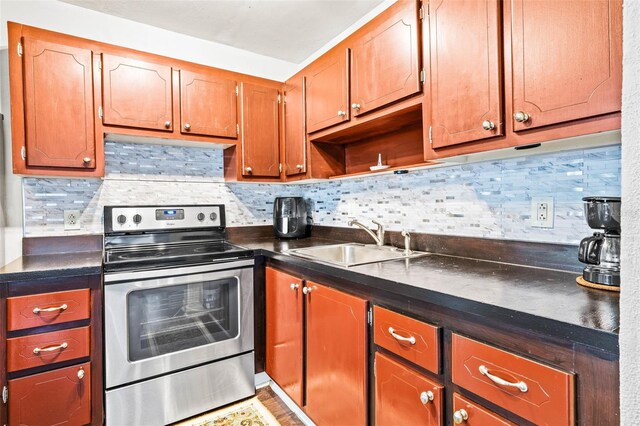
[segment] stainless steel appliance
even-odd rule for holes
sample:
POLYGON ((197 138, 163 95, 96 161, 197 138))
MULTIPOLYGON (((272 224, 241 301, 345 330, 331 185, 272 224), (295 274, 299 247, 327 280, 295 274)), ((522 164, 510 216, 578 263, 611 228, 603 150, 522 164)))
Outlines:
POLYGON ((253 252, 226 242, 224 205, 208 205, 204 206, 155 206, 105 207, 104 273, 106 425, 159 425, 168 424, 238 400, 254 394, 253 273, 253 252))
POLYGON ((273 221, 274 233, 276 237, 283 238, 303 238, 309 235, 311 222, 309 212, 304 198, 300 197, 277 197, 274 202, 273 221))
POLYGON ((581 242, 579 248, 579 260, 587 265, 583 271, 583 278, 587 281, 593 283, 614 286, 620 286, 620 236, 621 230, 620 221, 621 201, 620 197, 583 197, 586 220, 589 226, 594 229, 602 230, 604 232, 596 232, 590 237, 584 238, 581 242))

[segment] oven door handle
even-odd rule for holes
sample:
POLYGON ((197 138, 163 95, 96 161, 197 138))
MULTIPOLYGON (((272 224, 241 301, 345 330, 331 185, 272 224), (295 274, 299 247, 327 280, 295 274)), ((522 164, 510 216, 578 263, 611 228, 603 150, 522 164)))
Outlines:
POLYGON ((254 258, 239 260, 235 259, 227 262, 215 262, 205 265, 182 267, 175 268, 175 267, 141 271, 117 272, 104 272, 104 281, 105 285, 121 282, 132 281, 139 281, 183 275, 198 274, 203 274, 211 272, 218 272, 228 270, 235 270, 247 267, 253 267, 255 263, 254 258))

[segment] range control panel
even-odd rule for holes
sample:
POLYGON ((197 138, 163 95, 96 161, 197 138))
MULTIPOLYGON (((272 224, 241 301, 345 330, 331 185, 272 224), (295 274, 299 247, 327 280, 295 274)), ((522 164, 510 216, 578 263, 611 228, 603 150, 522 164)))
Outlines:
POLYGON ((153 206, 119 207, 111 206, 105 207, 105 232, 147 231, 169 229, 190 229, 212 227, 224 227, 224 205, 203 205, 199 206, 153 206))

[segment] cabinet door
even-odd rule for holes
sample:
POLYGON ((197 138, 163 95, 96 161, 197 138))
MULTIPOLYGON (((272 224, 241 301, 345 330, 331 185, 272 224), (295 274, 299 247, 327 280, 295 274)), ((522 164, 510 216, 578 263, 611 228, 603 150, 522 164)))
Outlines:
POLYGON ((306 172, 306 151, 305 106, 304 93, 305 77, 294 80, 287 81, 285 85, 284 104, 284 123, 285 127, 284 138, 284 151, 285 155, 284 164, 285 169, 284 171, 287 176, 294 175, 306 172))
POLYGON ((32 426, 45 425, 60 425, 79 426, 91 423, 91 364, 87 363, 59 369, 8 381, 9 396, 8 409, 9 425, 28 425, 32 426))
POLYGON ((302 344, 303 324, 303 309, 302 280, 298 278, 271 268, 266 267, 266 372, 299 406, 303 406, 303 368, 302 364, 303 350, 302 344))
POLYGON ((390 16, 383 15, 372 23, 372 28, 354 42, 352 56, 351 107, 355 116, 359 115, 419 92, 421 88, 420 83, 420 70, 418 26, 418 3, 414 0, 403 0, 389 9, 390 16))
POLYGON ((310 69, 306 79, 306 89, 307 115, 306 120, 308 133, 324 129, 336 124, 348 121, 350 117, 348 63, 349 49, 337 48, 323 55, 310 69))
POLYGON ((103 54, 103 93, 104 108, 103 124, 108 125, 124 126, 145 129, 172 131, 173 127, 172 118, 172 67, 144 62, 128 58, 103 54))
POLYGON ((387 356, 375 353, 375 424, 379 426, 388 425, 388 426, 418 424, 423 425, 439 425, 444 424, 442 416, 443 392, 443 387, 387 356))
POLYGON ((92 51, 56 43, 23 37, 24 85, 24 99, 26 134, 26 166, 96 169, 95 153, 96 149, 93 88, 92 51))
POLYGON ((515 131, 523 130, 617 111, 621 110, 622 46, 622 0, 566 1, 544 0, 536 1, 512 0, 512 43, 513 67, 512 71, 514 126, 515 131))
POLYGON ((195 134, 207 136, 237 138, 237 88, 236 81, 213 74, 200 74, 182 70, 180 74, 181 124, 181 132, 185 134, 195 134))
POLYGON ((504 134, 502 113, 500 30, 500 8, 498 0, 440 0, 430 4, 430 48, 432 144, 434 148, 439 148, 487 138, 504 134))
POLYGON ((367 420, 367 326, 366 317, 367 301, 313 282, 307 282, 306 287, 311 290, 307 296, 306 349, 306 412, 317 425, 365 425, 367 420))
POLYGON ((242 163, 243 167, 242 175, 249 176, 279 177, 279 114, 278 89, 252 84, 242 83, 242 163))

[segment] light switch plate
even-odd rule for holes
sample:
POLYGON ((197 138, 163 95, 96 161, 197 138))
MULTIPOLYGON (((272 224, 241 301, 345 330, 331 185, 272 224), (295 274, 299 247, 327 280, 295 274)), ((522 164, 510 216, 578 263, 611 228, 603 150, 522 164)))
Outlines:
POLYGON ((64 230, 80 230, 80 210, 64 210, 64 230))
POLYGON ((554 228, 554 197, 532 197, 531 202, 531 226, 541 228, 554 228))

